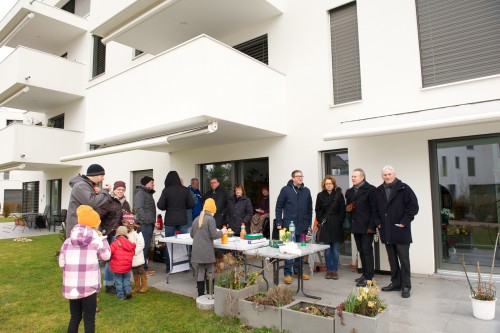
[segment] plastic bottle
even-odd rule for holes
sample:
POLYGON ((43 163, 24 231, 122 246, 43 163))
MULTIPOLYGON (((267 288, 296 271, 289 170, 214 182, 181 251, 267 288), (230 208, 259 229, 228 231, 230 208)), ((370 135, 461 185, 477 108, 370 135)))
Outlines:
POLYGON ((293 222, 294 221, 291 221, 289 226, 290 236, 290 242, 294 242, 296 241, 295 232, 295 226, 293 222))
POLYGON ((243 239, 244 239, 245 234, 246 236, 246 231, 245 224, 246 223, 242 222, 240 234, 240 238, 243 239))

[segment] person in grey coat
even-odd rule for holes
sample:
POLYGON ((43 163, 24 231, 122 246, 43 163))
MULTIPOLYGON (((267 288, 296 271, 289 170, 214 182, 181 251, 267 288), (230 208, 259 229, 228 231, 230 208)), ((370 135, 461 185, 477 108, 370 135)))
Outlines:
POLYGON ((136 222, 140 223, 142 232, 144 239, 144 255, 145 263, 144 268, 147 272, 147 274, 151 274, 155 272, 148 270, 148 256, 151 245, 151 242, 154 230, 154 226, 156 221, 156 207, 153 195, 155 193, 154 186, 155 186, 153 177, 145 176, 141 180, 141 185, 136 186, 134 194, 134 205, 136 216, 136 222))
POLYGON ((95 210, 108 201, 111 188, 110 184, 103 186, 102 189, 97 186, 104 180, 105 171, 103 167, 97 164, 93 164, 88 167, 86 175, 81 175, 79 174, 70 180, 69 184, 71 188, 71 193, 67 212, 66 227, 66 238, 70 238, 71 231, 78 222, 76 211, 80 205, 86 205, 90 206, 95 210))
POLYGON ((198 296, 204 295, 205 287, 205 276, 211 276, 213 271, 214 264, 216 260, 213 240, 221 238, 224 233, 227 233, 227 229, 223 226, 222 230, 217 230, 216 226, 216 222, 213 215, 217 212, 215 202, 212 198, 208 198, 205 202, 201 213, 194 221, 190 234, 193 239, 191 262, 198 266, 197 283, 198 296))

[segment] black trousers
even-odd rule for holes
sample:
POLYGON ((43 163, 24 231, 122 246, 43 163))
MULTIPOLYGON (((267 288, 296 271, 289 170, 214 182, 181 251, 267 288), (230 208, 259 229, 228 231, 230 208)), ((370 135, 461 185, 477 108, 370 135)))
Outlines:
POLYGON ((357 249, 360 255, 361 262, 362 266, 362 273, 364 277, 368 280, 373 279, 374 275, 374 263, 373 244, 374 234, 367 234, 353 233, 356 244, 357 249))
POLYGON ((78 299, 73 299, 69 300, 70 311, 71 317, 68 326, 67 333, 77 333, 79 325, 82 319, 82 314, 83 312, 84 328, 84 333, 95 333, 95 319, 97 304, 97 292, 84 298, 78 299))
POLYGON ((385 244, 388 256, 391 272, 391 280, 392 284, 396 286, 407 287, 411 288, 410 271, 410 263, 409 252, 410 244, 385 244))

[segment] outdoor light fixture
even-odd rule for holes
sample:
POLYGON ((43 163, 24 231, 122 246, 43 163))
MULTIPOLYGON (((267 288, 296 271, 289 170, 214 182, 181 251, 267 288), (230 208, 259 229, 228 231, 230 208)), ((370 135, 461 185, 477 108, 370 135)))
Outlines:
POLYGON ((0 107, 4 106, 5 105, 18 97, 22 94, 28 92, 30 88, 26 86, 24 87, 9 97, 3 101, 0 102, 0 107))
POLYGON ((9 34, 1 41, 0 42, 0 47, 2 47, 13 37, 35 16, 35 14, 34 13, 30 13, 26 15, 17 26, 13 28, 9 34))
POLYGON ((65 162, 87 158, 111 154, 135 150, 148 148, 165 144, 169 144, 169 141, 184 138, 196 136, 213 133, 217 131, 218 125, 215 121, 206 126, 194 128, 158 137, 111 146, 89 151, 88 152, 61 157, 59 161, 65 162))

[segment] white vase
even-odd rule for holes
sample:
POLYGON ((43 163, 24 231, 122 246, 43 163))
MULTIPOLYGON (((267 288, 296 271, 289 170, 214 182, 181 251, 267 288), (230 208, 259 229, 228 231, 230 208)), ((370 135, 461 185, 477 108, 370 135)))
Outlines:
POLYGON ((495 318, 496 301, 496 297, 494 300, 490 301, 479 300, 475 299, 471 296, 470 296, 472 304, 473 317, 484 320, 491 320, 495 318))

